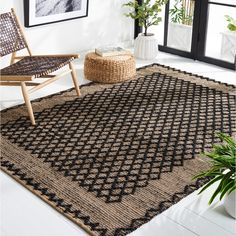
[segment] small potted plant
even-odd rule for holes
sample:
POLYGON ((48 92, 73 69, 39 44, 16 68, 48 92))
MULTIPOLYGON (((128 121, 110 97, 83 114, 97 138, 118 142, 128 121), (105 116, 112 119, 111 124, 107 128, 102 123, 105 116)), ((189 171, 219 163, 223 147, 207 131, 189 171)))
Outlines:
POLYGON ((127 3, 122 6, 124 6, 130 8, 131 10, 129 13, 125 14, 127 17, 131 17, 133 19, 138 20, 139 26, 144 28, 144 33, 140 34, 139 35, 135 40, 134 49, 134 53, 136 57, 143 59, 153 59, 157 56, 158 50, 158 44, 154 34, 148 32, 149 27, 154 25, 158 25, 161 21, 162 19, 159 15, 162 9, 162 6, 169 0, 156 0, 152 3, 151 0, 143 0, 142 4, 139 4, 137 0, 133 0, 135 1, 130 1, 127 3))
POLYGON ((185 0, 187 1, 179 0, 175 0, 175 1, 173 5, 169 10, 170 20, 168 27, 168 46, 171 47, 186 51, 190 51, 191 47, 192 37, 192 27, 193 21, 194 7, 195 1, 193 0, 185 0))
POLYGON ((232 17, 228 15, 225 15, 226 22, 227 26, 227 30, 226 31, 221 33, 222 34, 221 51, 221 57, 222 59, 227 61, 234 62, 236 54, 236 20, 232 17))
POLYGON ((231 137, 223 133, 219 133, 218 136, 225 143, 213 146, 213 150, 209 153, 205 153, 206 157, 210 158, 211 161, 211 165, 209 169, 205 171, 194 177, 194 179, 205 177, 210 177, 211 179, 201 190, 199 193, 200 194, 215 183, 218 183, 214 192, 209 201, 210 205, 218 195, 220 200, 224 199, 224 206, 226 210, 232 217, 236 218, 235 197, 236 199, 236 141, 231 137))

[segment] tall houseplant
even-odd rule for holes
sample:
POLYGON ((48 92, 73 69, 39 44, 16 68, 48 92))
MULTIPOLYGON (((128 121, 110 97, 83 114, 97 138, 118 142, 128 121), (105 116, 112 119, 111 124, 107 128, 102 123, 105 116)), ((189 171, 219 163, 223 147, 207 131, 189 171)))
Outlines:
POLYGON ((223 133, 219 133, 218 136, 225 143, 213 146, 213 150, 209 153, 205 153, 205 156, 210 159, 211 165, 209 169, 205 171, 194 177, 194 179, 205 177, 209 177, 213 178, 200 190, 199 194, 203 192, 211 186, 218 181, 218 184, 216 188, 209 201, 210 205, 218 195, 220 200, 225 199, 224 205, 227 212, 235 218, 235 202, 236 190, 235 192, 236 186, 236 141, 231 137, 223 133))
POLYGON ((140 58, 145 59, 152 59, 156 57, 158 51, 158 47, 156 37, 155 39, 154 34, 148 33, 148 30, 150 26, 157 25, 161 22, 162 18, 159 15, 162 9, 162 6, 169 0, 155 0, 153 4, 151 0, 143 0, 141 4, 139 4, 137 0, 133 0, 135 1, 130 1, 122 6, 127 7, 131 10, 126 14, 125 14, 127 17, 131 17, 133 19, 138 20, 138 22, 139 26, 144 28, 144 33, 139 35, 137 39, 136 37, 135 44, 135 55, 140 58))

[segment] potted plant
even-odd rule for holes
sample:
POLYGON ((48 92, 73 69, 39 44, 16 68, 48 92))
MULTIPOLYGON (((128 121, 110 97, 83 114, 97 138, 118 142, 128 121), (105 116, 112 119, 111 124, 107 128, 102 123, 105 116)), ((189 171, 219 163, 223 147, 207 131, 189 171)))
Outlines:
POLYGON ((140 34, 139 35, 135 40, 134 49, 134 53, 136 57, 143 59, 153 59, 157 56, 158 50, 158 44, 154 34, 148 32, 149 27, 154 25, 158 25, 161 21, 162 19, 159 15, 161 11, 162 7, 168 0, 155 0, 152 4, 151 0, 144 0, 140 5, 137 0, 133 0, 135 1, 130 1, 127 3, 122 6, 124 6, 130 8, 131 10, 129 13, 125 14, 127 17, 131 17, 133 19, 138 20, 138 22, 139 26, 144 28, 144 33, 140 34))
POLYGON ((224 199, 224 206, 227 212, 232 216, 236 218, 235 200, 236 196, 236 141, 231 137, 223 133, 219 133, 218 136, 225 143, 213 146, 213 150, 209 153, 205 153, 206 157, 210 158, 211 162, 211 165, 209 169, 205 171, 194 177, 194 179, 205 177, 211 177, 211 180, 203 187, 199 193, 200 194, 215 183, 217 182, 216 188, 209 201, 210 205, 218 195, 220 200, 224 199))
POLYGON ((169 11, 170 19, 170 21, 168 27, 168 46, 171 47, 186 51, 190 51, 191 47, 192 35, 192 25, 193 21, 194 7, 195 1, 193 0, 175 0, 174 4, 169 11))
POLYGON ((229 15, 225 15, 225 17, 227 24, 227 31, 220 33, 222 34, 221 49, 221 57, 222 59, 227 61, 234 62, 236 53, 236 20, 230 16, 229 15))

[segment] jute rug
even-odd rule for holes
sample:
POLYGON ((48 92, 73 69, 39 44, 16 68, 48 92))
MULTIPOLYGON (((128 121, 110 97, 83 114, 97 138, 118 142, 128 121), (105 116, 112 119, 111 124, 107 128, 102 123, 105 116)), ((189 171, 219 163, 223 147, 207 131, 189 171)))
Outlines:
POLYGON ((32 127, 28 118, 25 106, 21 105, 2 112, 1 167, 4 171, 47 203, 87 231, 90 235, 125 235, 131 232, 200 187, 206 180, 192 181, 192 177, 208 166, 206 160, 198 155, 203 151, 207 150, 215 143, 219 142, 214 133, 218 130, 232 135, 235 131, 236 113, 235 95, 235 87, 185 72, 180 71, 161 65, 154 64, 138 70, 137 78, 117 85, 106 85, 92 84, 82 87, 82 97, 78 98, 74 90, 70 90, 34 101, 33 104, 37 125, 32 127))

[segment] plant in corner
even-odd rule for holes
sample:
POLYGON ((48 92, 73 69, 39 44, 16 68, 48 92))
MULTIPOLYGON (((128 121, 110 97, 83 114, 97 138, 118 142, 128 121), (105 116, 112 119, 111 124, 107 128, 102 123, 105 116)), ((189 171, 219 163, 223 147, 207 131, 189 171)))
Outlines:
POLYGON ((162 6, 167 3, 168 0, 156 0, 153 2, 150 0, 143 0, 141 4, 139 4, 137 0, 133 0, 135 1, 130 1, 122 6, 127 7, 131 10, 129 13, 125 14, 127 17, 131 17, 133 19, 138 20, 138 22, 139 26, 144 28, 144 33, 139 35, 135 40, 135 44, 134 53, 136 57, 143 59, 152 59, 156 57, 158 50, 158 46, 157 41, 154 35, 155 34, 148 33, 148 30, 150 26, 157 25, 161 22, 162 18, 159 15, 162 9, 162 6))
POLYGON ((210 158, 211 165, 209 169, 201 173, 194 177, 194 179, 205 177, 211 177, 211 180, 203 187, 199 193, 200 194, 215 183, 217 182, 218 184, 216 188, 209 201, 210 205, 218 195, 220 200, 225 199, 224 204, 226 210, 229 214, 235 218, 235 202, 236 190, 235 192, 236 186, 236 141, 231 137, 223 133, 218 133, 217 136, 225 143, 212 146, 213 150, 209 153, 203 153, 206 157, 210 158))

